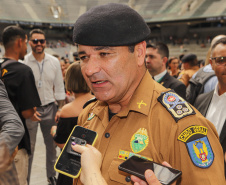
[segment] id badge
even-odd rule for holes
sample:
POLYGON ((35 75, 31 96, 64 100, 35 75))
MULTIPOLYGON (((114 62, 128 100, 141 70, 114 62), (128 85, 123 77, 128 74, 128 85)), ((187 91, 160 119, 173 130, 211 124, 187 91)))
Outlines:
POLYGON ((42 86, 42 81, 40 79, 38 82, 38 88, 41 88, 42 86))

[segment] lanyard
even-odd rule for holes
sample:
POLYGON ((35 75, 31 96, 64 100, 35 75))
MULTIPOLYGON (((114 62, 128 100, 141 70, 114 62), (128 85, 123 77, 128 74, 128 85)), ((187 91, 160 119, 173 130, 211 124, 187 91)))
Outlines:
POLYGON ((44 58, 42 62, 40 66, 38 62, 37 64, 39 68, 40 76, 40 81, 42 78, 42 76, 44 68, 44 58))

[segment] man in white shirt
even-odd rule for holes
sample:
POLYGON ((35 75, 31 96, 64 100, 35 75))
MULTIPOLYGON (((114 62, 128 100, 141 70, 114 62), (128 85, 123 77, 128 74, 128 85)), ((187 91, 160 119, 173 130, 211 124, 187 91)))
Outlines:
MULTIPOLYGON (((220 141, 222 145, 225 156, 226 157, 226 102, 226 49, 226 37, 224 37, 216 42, 212 47, 212 51, 211 54, 210 63, 213 69, 214 70, 218 80, 218 82, 214 90, 208 93, 202 94, 198 96, 194 105, 204 116, 214 124, 218 133, 220 137, 220 141)), ((226 162, 226 158, 225 159, 226 162)))
POLYGON ((25 56, 24 63, 29 66, 32 70, 34 74, 36 85, 41 101, 42 105, 39 107, 37 107, 37 110, 40 114, 41 121, 40 122, 28 120, 26 122, 29 131, 31 142, 31 155, 29 161, 29 169, 28 182, 29 182, 32 163, 36 138, 38 123, 40 123, 41 130, 43 134, 44 140, 46 147, 46 163, 47 177, 50 184, 56 184, 56 180, 55 175, 54 166, 56 158, 56 151, 54 142, 50 133, 52 126, 56 124, 55 119, 55 115, 57 119, 61 109, 64 103, 65 97, 65 93, 63 81, 62 74, 59 61, 54 57, 44 52, 46 44, 45 35, 43 31, 39 29, 35 29, 30 32, 30 38, 29 43, 32 49, 32 52, 25 56), (58 105, 58 111, 56 106, 55 101, 57 101, 58 105))
POLYGON ((186 88, 184 84, 172 76, 169 75, 166 68, 166 64, 168 60, 169 54, 169 50, 166 44, 162 43, 158 43, 154 46, 155 45, 147 45, 146 52, 146 66, 149 71, 149 72, 154 79, 156 81, 162 85, 166 88, 168 88, 172 89, 179 95, 183 98, 185 99, 186 92, 186 88))

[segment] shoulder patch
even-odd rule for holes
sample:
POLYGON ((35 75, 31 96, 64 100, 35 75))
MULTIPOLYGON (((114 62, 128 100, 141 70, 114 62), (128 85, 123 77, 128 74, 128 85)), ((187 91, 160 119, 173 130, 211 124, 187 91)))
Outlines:
POLYGON ((190 126, 181 132, 178 138, 178 140, 184 142, 187 148, 188 153, 194 165, 200 168, 207 168, 211 166, 213 162, 214 158, 214 154, 211 146, 207 136, 207 128, 203 126, 190 126))
POLYGON ((192 107, 190 106, 188 102, 186 102, 183 98, 176 94, 174 90, 170 90, 170 91, 165 92, 161 94, 158 98, 158 100, 167 110, 172 116, 177 123, 180 119, 181 119, 189 115, 193 115, 196 114, 192 107))
POLYGON ((91 103, 97 101, 97 99, 95 97, 89 100, 83 105, 83 109, 91 103))

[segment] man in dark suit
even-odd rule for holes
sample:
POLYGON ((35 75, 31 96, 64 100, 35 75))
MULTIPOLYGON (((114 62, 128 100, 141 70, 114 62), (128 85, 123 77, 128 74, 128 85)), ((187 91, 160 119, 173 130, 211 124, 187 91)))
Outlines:
POLYGON ((185 99, 186 97, 186 88, 184 84, 175 78, 169 75, 169 74, 166 69, 166 64, 168 60, 169 54, 169 50, 167 46, 163 43, 158 43, 154 46, 149 44, 148 46, 147 44, 146 55, 146 66, 150 73, 154 79, 156 81, 162 85, 167 88, 173 89, 175 92, 183 98, 185 99))
MULTIPOLYGON (((204 116, 213 123, 220 137, 220 142, 223 148, 223 150, 225 154, 225 162, 226 160, 226 103, 225 105, 226 97, 226 37, 224 37, 216 42, 212 47, 211 57, 210 59, 210 63, 218 79, 218 83, 216 86, 215 90, 212 91, 204 94, 199 95, 196 100, 194 105, 200 112, 204 116)), ((226 164, 225 166, 225 171, 226 169, 226 164)), ((225 178, 226 176, 226 171, 225 173, 225 178)))

